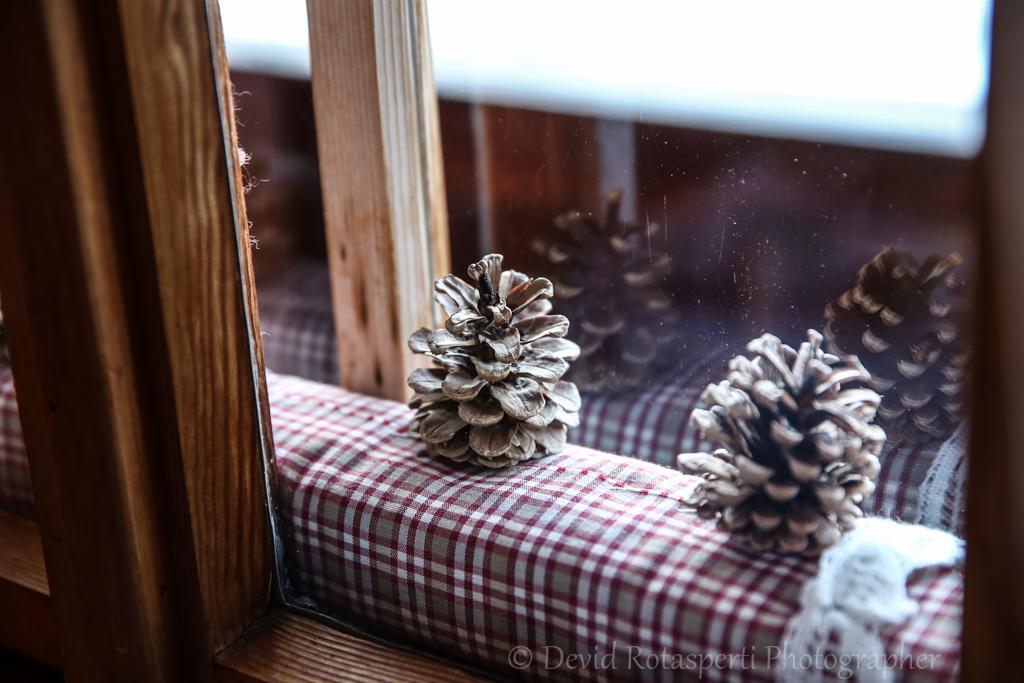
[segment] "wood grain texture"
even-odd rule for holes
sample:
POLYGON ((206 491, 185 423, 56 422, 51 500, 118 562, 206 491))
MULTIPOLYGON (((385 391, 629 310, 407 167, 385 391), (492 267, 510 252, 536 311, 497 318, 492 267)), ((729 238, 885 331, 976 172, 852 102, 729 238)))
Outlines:
POLYGON ((350 2, 308 0, 312 65, 312 79, 328 251, 343 386, 360 392, 401 400, 410 394, 405 379, 419 361, 407 350, 406 339, 416 328, 436 322, 431 293, 433 281, 448 271, 448 234, 436 105, 432 79, 423 0, 358 0, 350 2))
POLYGON ((160 587, 169 574, 157 542, 160 526, 150 513, 156 492, 140 482, 152 478, 139 407, 139 387, 126 320, 129 294, 117 275, 124 265, 116 245, 125 235, 116 231, 124 212, 116 200, 110 171, 117 153, 108 131, 104 130, 98 74, 103 71, 98 24, 72 2, 5 3, 2 20, 5 81, 16 102, 2 112, 3 219, 0 223, 0 273, 18 400, 46 560, 68 676, 130 678, 134 672, 155 671, 180 653, 161 602, 160 587), (135 643, 138 633, 148 633, 148 642, 135 643))
POLYGON ((30 521, 0 511, 0 602, 3 612, 0 622, 0 650, 14 652, 54 667, 60 667, 60 652, 55 615, 50 598, 38 526, 30 521))
POLYGON ((0 10, 4 79, 12 103, 0 115, 4 175, 0 191, 0 277, 18 395, 48 575, 61 638, 65 673, 71 680, 192 680, 212 677, 212 654, 233 640, 265 609, 270 585, 270 553, 261 460, 265 437, 260 420, 261 374, 253 368, 260 351, 251 315, 251 276, 229 106, 224 102, 223 55, 202 0, 96 5, 85 0, 50 0, 40 3, 5 3, 0 10))
POLYGON ((235 682, 256 682, 387 681, 402 683, 417 683, 421 681, 442 681, 465 682, 481 680, 447 664, 416 654, 400 651, 346 634, 309 619, 280 610, 271 610, 252 631, 216 658, 221 680, 235 682))
POLYGON ((1024 320, 1019 299, 1024 288, 1024 231, 1024 194, 1020 193, 1024 177, 1024 96, 1020 86, 1024 73, 1024 5, 1002 0, 994 3, 993 48, 988 133, 983 159, 987 219, 979 239, 978 287, 976 296, 972 388, 973 392, 967 510, 967 547, 962 679, 966 681, 1024 680, 1024 583, 1024 496, 1024 397, 1020 394, 1024 373, 1019 356, 1024 344, 1024 320))
POLYGON ((177 421, 177 432, 206 624, 209 651, 216 651, 233 641, 267 604, 271 556, 266 524, 265 493, 260 464, 270 440, 265 383, 262 364, 248 231, 237 153, 237 140, 219 15, 207 16, 206 1, 178 0, 160 5, 123 0, 119 4, 144 191, 177 421))
POLYGON ((474 133, 483 188, 481 214, 484 230, 482 241, 506 256, 505 266, 539 276, 549 264, 535 253, 531 245, 534 239, 550 231, 556 216, 571 210, 598 211, 604 204, 601 188, 597 119, 554 113, 533 111, 500 105, 476 104, 478 111, 474 133))

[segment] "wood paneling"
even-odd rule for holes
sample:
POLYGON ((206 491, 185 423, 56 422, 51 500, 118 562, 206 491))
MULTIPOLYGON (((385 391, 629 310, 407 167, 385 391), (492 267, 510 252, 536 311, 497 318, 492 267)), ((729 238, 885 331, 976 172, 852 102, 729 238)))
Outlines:
POLYGON ((204 0, 96 5, 84 0, 51 0, 38 3, 5 3, 0 11, 2 66, 8 102, 0 114, 3 177, 0 186, 0 284, 47 571, 62 644, 64 670, 69 679, 192 680, 212 676, 212 654, 235 639, 265 608, 269 592, 271 559, 261 459, 269 435, 262 431, 260 395, 265 391, 254 361, 260 353, 225 61, 216 17, 209 18, 204 0))
POLYGON ((312 79, 329 261, 343 386, 360 392, 400 400, 410 395, 405 379, 419 361, 406 347, 408 336, 419 327, 435 323, 432 296, 433 281, 448 271, 448 234, 437 123, 423 0, 358 0, 351 2, 308 0, 312 66, 312 79))
POLYGON ((251 158, 244 171, 246 185, 250 187, 246 194, 246 210, 251 223, 251 235, 255 244, 253 255, 259 286, 281 284, 289 278, 289 265, 298 259, 326 260, 325 238, 317 162, 311 86, 309 81, 285 78, 256 73, 232 71, 231 79, 235 92, 239 144, 251 158))
POLYGON ((973 265, 973 239, 977 225, 977 199, 972 179, 977 166, 970 161, 791 140, 699 131, 645 123, 637 126, 638 218, 667 224, 663 248, 672 256, 673 266, 668 282, 677 305, 694 327, 704 324, 711 339, 718 339, 720 325, 734 326, 729 336, 744 338, 768 330, 785 338, 799 338, 808 327, 820 327, 824 306, 852 285, 859 267, 888 244, 899 244, 922 259, 930 254, 958 251, 965 256, 967 278, 973 265))
POLYGON ((439 103, 442 147, 449 226, 451 264, 457 269, 474 261, 485 254, 483 231, 480 177, 477 165, 477 150, 473 140, 475 122, 479 119, 478 106, 465 102, 440 99, 439 103))
POLYGON ((476 104, 479 109, 473 136, 483 195, 480 212, 485 243, 484 250, 492 249, 506 255, 506 266, 532 274, 542 274, 545 262, 532 251, 532 239, 552 229, 555 216, 570 210, 601 212, 603 206, 600 181, 600 157, 597 120, 593 118, 534 111, 507 106, 476 104))
POLYGON ((255 628, 217 658, 217 665, 223 681, 254 682, 385 681, 400 683, 415 683, 421 681, 441 681, 464 682, 481 680, 439 660, 381 645, 341 632, 309 619, 279 610, 271 610, 255 628))
MULTIPOLYGON (((651 247, 671 253, 674 267, 666 284, 689 320, 718 342, 723 324, 742 328, 728 331, 742 338, 770 328, 783 335, 799 335, 808 326, 819 326, 824 304, 849 287, 860 265, 884 246, 895 241, 919 255, 959 249, 967 259, 965 274, 970 278, 979 199, 971 179, 978 169, 974 161, 792 140, 750 136, 588 116, 578 116, 443 98, 439 103, 450 234, 451 265, 457 270, 489 250, 504 250, 511 265, 540 275, 546 267, 529 248, 533 238, 552 228, 553 217, 571 209, 600 213, 606 191, 624 189, 623 216, 667 224, 664 241, 651 247)), ((298 140, 309 98, 290 82, 267 76, 258 84, 244 79, 246 89, 263 88, 260 96, 290 113, 293 140, 298 140)), ((254 203, 249 208, 258 233, 280 220, 288 240, 318 230, 298 213, 270 215, 254 203)), ((315 151, 309 141, 266 151, 269 156, 314 175, 315 151)), ((301 195, 273 177, 250 196, 274 196, 274 202, 296 201, 301 195)), ((254 126, 241 132, 257 148, 262 134, 254 126)))

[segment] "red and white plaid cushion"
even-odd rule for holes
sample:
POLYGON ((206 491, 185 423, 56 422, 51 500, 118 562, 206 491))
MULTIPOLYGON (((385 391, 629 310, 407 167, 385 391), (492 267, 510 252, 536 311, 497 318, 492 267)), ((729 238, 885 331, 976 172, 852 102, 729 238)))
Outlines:
MULTIPOLYGON (((580 416, 581 424, 569 436, 575 444, 606 452, 627 455, 642 460, 673 467, 677 453, 706 449, 688 420, 706 384, 725 378, 728 360, 743 348, 720 345, 709 350, 703 347, 679 350, 682 360, 678 368, 667 374, 667 380, 639 392, 585 396, 580 416)), ((335 385, 338 380, 338 366, 327 270, 321 263, 297 266, 292 289, 267 288, 259 292, 267 367, 281 373, 335 385)), ((883 465, 875 495, 864 505, 867 513, 909 521, 917 519, 918 491, 939 446, 888 448, 882 458, 883 465)), ((949 506, 940 527, 963 535, 964 510, 949 506)), ((963 477, 950 481, 951 486, 961 486, 963 477)), ((946 497, 950 502, 957 498, 951 490, 946 497)))
MULTIPOLYGON (((706 384, 724 378, 728 361, 739 349, 719 347, 709 351, 699 348, 685 351, 679 367, 669 375, 671 379, 639 392, 607 395, 589 395, 584 398, 580 426, 569 434, 575 444, 601 451, 626 455, 673 468, 677 453, 706 449, 688 420, 706 384)), ((338 364, 329 297, 318 285, 328 286, 312 271, 297 291, 288 293, 273 289, 261 295, 261 318, 267 367, 275 371, 336 385, 338 364)), ((876 493, 864 503, 865 513, 909 521, 917 520, 920 487, 935 456, 937 446, 915 448, 902 446, 885 450, 876 493)), ((5 383, 0 405, 0 506, 25 513, 31 509, 31 497, 12 386, 5 383)), ((951 487, 963 486, 963 476, 951 480, 945 499, 949 502, 938 526, 963 536, 964 509, 952 506, 957 497, 951 487)))
MULTIPOLYGON (((925 446, 899 446, 884 450, 881 460, 882 466, 876 481, 877 488, 874 494, 864 502, 863 508, 866 514, 914 522, 918 519, 921 488, 940 445, 925 446)), ((966 464, 966 459, 962 459, 958 468, 942 495, 944 503, 941 516, 933 525, 965 538, 965 507, 955 507, 955 502, 964 498, 958 494, 957 488, 964 487, 966 480, 962 469, 966 464)))
MULTIPOLYGON (((502 471, 487 471, 431 459, 406 431, 411 412, 402 405, 286 377, 269 376, 282 512, 290 528, 291 578, 298 589, 331 613, 385 627, 430 649, 509 673, 509 653, 514 647, 527 648, 534 658, 526 674, 545 679, 670 678, 679 671, 643 672, 634 663, 661 657, 731 654, 756 658, 758 668, 704 670, 707 680, 771 680, 766 657, 781 644, 785 624, 796 611, 801 586, 816 570, 813 561, 755 553, 735 545, 683 507, 682 500, 696 479, 655 465, 570 445, 565 453, 502 471), (558 664, 559 654, 616 654, 616 670, 574 670, 558 664)), ((921 613, 886 634, 890 653, 937 655, 935 669, 913 672, 906 680, 948 680, 955 675, 959 653, 961 574, 954 569, 932 569, 914 576, 910 593, 921 601, 921 613)))
POLYGON ((0 361, 0 509, 20 515, 30 517, 34 515, 32 490, 16 400, 12 373, 7 365, 0 361))
POLYGON ((340 378, 330 297, 329 274, 324 264, 310 264, 298 269, 284 286, 266 286, 259 289, 259 305, 266 366, 283 374, 293 375, 329 384, 337 384, 340 378))
MULTIPOLYGON (((703 348, 679 350, 683 360, 678 368, 666 375, 670 379, 642 391, 611 395, 590 395, 584 400, 580 426, 571 437, 577 444, 611 453, 623 454, 672 467, 677 453, 698 448, 696 433, 688 426, 689 417, 705 385, 717 379, 731 354, 718 347, 710 352, 703 348)), ((266 366, 273 371, 328 384, 338 384, 339 368, 330 295, 329 273, 324 263, 300 260, 289 272, 290 276, 282 286, 261 286, 259 297, 266 366)))
MULTIPOLYGON (((696 480, 663 467, 571 445, 565 453, 502 471, 486 471, 430 459, 406 430, 411 412, 402 405, 268 372, 277 463, 279 507, 286 523, 290 581, 327 613, 373 625, 438 652, 512 674, 508 661, 513 647, 525 648, 533 659, 522 674, 543 679, 667 679, 680 674, 673 666, 700 667, 704 656, 731 655, 746 668, 712 666, 701 674, 711 681, 772 680, 767 659, 781 644, 785 624, 796 611, 800 588, 816 568, 812 561, 754 553, 736 545, 685 509, 681 501, 696 480), (614 669, 570 667, 566 654, 614 656, 614 669), (661 668, 654 672, 641 669, 653 663, 661 668)), ((909 593, 921 603, 919 615, 885 634, 891 654, 935 656, 933 669, 908 672, 908 680, 950 680, 958 667, 962 575, 955 569, 931 569, 913 576, 909 593)), ((30 514, 31 496, 10 371, 0 368, 0 508, 30 514)), ((519 649, 512 661, 525 662, 519 649)))
POLYGON ((677 455, 682 452, 691 452, 706 447, 688 421, 693 409, 699 405, 701 393, 708 383, 724 378, 728 361, 736 353, 724 348, 711 349, 696 348, 681 350, 682 360, 677 368, 666 374, 668 379, 640 391, 606 395, 592 394, 584 396, 580 417, 580 426, 570 434, 575 444, 606 452, 624 455, 674 468, 677 455))

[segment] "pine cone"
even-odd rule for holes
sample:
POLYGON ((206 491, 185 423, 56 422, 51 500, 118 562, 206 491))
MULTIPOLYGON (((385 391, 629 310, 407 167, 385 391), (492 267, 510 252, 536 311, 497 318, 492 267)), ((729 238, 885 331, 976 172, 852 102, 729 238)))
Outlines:
POLYGON ((964 286, 954 272, 962 259, 957 253, 942 258, 932 255, 921 265, 904 250, 889 246, 860 269, 856 286, 826 307, 825 347, 831 352, 855 354, 872 374, 871 387, 884 396, 877 417, 892 439, 920 443, 947 438, 961 421, 967 345, 960 328, 963 312, 964 286))
POLYGON ((669 268, 670 261, 667 255, 652 256, 651 241, 660 228, 653 224, 646 226, 621 221, 620 215, 621 193, 613 191, 609 196, 603 223, 574 210, 555 219, 556 230, 550 238, 534 241, 534 249, 550 262, 558 292, 560 308, 574 321, 579 332, 572 335, 581 347, 581 361, 573 366, 571 377, 585 391, 614 391, 640 386, 660 369, 657 363, 661 329, 670 329, 671 299, 656 287, 669 268))
POLYGON ((798 352, 767 333, 746 346, 753 358, 738 356, 729 362, 729 379, 707 387, 701 398, 711 409, 695 409, 691 419, 703 437, 720 447, 712 453, 681 454, 678 458, 680 469, 705 477, 695 489, 689 502, 695 505, 701 518, 717 520, 718 528, 759 549, 814 556, 837 541, 862 513, 859 505, 874 489, 873 480, 879 472, 878 455, 886 438, 883 430, 872 422, 881 397, 864 386, 870 375, 854 356, 839 358, 821 351, 822 334, 810 329, 798 352))
POLYGON ((563 338, 570 326, 566 316, 550 315, 553 286, 547 278, 530 278, 514 270, 502 271, 502 255, 491 254, 467 269, 474 286, 451 274, 435 283, 435 299, 448 316, 443 329, 422 328, 412 335, 408 344, 414 352, 429 355, 439 367, 415 370, 407 381, 416 394, 410 405, 417 409, 411 427, 427 445, 431 454, 494 468, 514 465, 518 462, 559 452, 565 444, 567 428, 579 425, 580 396, 575 384, 560 380, 580 351, 576 344, 563 338))

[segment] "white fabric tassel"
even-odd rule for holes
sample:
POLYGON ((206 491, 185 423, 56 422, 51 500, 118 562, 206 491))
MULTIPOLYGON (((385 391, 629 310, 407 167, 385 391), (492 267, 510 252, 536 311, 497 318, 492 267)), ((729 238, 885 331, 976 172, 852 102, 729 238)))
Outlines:
POLYGON ((942 445, 935 455, 918 492, 918 502, 915 522, 930 527, 944 529, 957 534, 960 530, 965 496, 966 454, 968 437, 965 423, 962 423, 942 445))
MULTIPOLYGON (((928 566, 947 566, 961 562, 963 555, 963 541, 943 531, 877 518, 863 519, 835 545, 822 553, 817 576, 804 585, 801 596, 801 609, 790 621, 776 672, 776 679, 785 683, 823 682, 825 671, 800 664, 823 656, 828 651, 864 662, 883 662, 886 654, 880 631, 885 626, 901 623, 917 612, 918 604, 908 596, 906 585, 908 577, 914 570, 928 566)), ((888 683, 893 680, 893 672, 882 666, 867 666, 857 671, 860 683, 888 683)))

